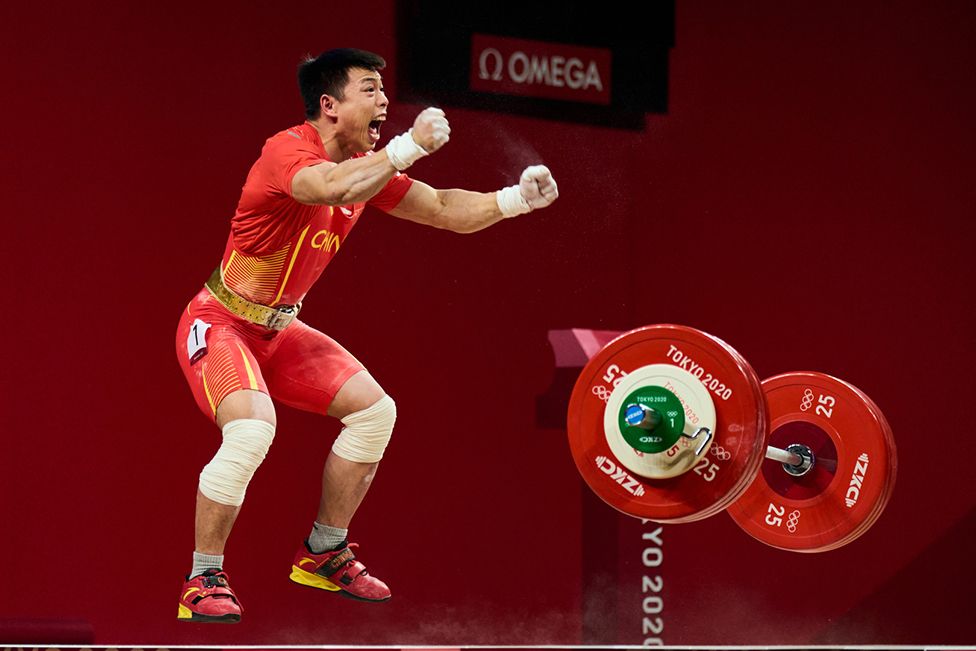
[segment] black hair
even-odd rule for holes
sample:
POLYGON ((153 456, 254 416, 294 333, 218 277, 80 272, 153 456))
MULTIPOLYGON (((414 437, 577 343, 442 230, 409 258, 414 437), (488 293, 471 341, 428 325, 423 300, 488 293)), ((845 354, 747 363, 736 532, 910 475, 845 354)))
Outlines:
POLYGON ((305 107, 305 111, 307 119, 317 119, 320 114, 320 99, 322 95, 329 95, 339 100, 343 100, 343 90, 348 80, 348 71, 353 68, 361 68, 373 71, 382 70, 386 64, 385 60, 379 55, 363 50, 348 48, 327 50, 314 58, 308 57, 298 66, 298 83, 305 107))

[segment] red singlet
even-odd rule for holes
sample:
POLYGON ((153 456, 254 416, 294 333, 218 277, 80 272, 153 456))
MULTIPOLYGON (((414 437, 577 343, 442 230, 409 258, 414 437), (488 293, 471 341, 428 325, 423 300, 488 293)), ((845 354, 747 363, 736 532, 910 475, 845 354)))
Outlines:
MULTIPOLYGON (((270 137, 245 182, 221 264, 226 285, 240 296, 268 306, 293 305, 300 302, 337 252, 362 213, 365 203, 339 207, 301 204, 291 196, 292 179, 300 169, 330 160, 315 128, 307 122, 270 137)), ((212 420, 222 399, 240 389, 260 390, 287 405, 324 414, 342 384, 364 366, 332 339, 296 319, 284 331, 273 331, 230 314, 205 288, 188 305, 181 318, 176 337, 177 356, 199 408, 212 420)), ((396 207, 413 182, 398 172, 377 195, 366 203, 385 211, 396 207)))
MULTIPOLYGON (((300 204, 291 197, 292 180, 300 169, 329 160, 316 129, 307 123, 281 132, 268 140, 261 155, 249 172, 231 228, 222 263, 225 281, 229 288, 249 300, 269 306, 292 305, 300 302, 334 256, 359 218, 365 203, 339 207, 300 204)), ((385 211, 395 208, 413 182, 405 175, 397 173, 380 192, 366 203, 385 211)))

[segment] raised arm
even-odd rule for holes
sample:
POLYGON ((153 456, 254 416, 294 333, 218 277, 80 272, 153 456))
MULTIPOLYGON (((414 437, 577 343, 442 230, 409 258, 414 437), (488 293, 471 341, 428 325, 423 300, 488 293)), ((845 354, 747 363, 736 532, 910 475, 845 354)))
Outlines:
POLYGON ((437 190, 424 183, 414 180, 413 185, 396 207, 388 212, 396 217, 460 233, 471 233, 488 227, 507 217, 513 217, 551 204, 558 196, 558 188, 549 170, 544 166, 538 165, 527 168, 521 175, 519 184, 492 193, 483 193, 457 189, 437 190))
POLYGON ((296 201, 307 204, 344 205, 366 201, 376 195, 397 171, 402 171, 420 158, 434 152, 449 140, 450 129, 443 112, 436 108, 428 108, 418 115, 413 126, 408 132, 393 138, 383 150, 374 155, 351 159, 341 163, 325 162, 304 168, 294 175, 292 183, 292 195, 296 201))

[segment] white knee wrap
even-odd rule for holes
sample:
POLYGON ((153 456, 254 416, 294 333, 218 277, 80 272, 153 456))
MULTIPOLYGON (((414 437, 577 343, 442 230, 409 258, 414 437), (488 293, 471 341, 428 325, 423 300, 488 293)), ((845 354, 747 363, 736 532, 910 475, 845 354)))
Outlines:
POLYGON ((391 437, 396 418, 396 405, 392 398, 386 395, 367 409, 351 414, 340 420, 345 426, 335 441, 332 450, 336 455, 346 460, 363 463, 371 463, 379 461, 382 457, 391 437))
POLYGON ((247 487, 254 473, 265 457, 274 437, 275 427, 265 421, 254 419, 239 419, 227 423, 223 428, 223 442, 213 459, 204 468, 200 474, 199 489, 204 496, 218 503, 231 506, 240 506, 243 502, 247 487))

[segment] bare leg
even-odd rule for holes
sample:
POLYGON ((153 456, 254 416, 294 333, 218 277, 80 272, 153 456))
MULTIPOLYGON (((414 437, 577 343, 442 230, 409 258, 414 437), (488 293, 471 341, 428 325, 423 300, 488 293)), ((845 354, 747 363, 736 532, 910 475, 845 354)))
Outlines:
POLYGON ((346 460, 330 452, 324 467, 322 482, 322 493, 316 521, 320 523, 348 530, 352 518, 365 496, 377 469, 378 463, 359 463, 346 460))
MULTIPOLYGON (((358 463, 341 458, 330 452, 325 464, 322 481, 322 493, 317 518, 319 523, 344 529, 348 528, 352 518, 366 494, 378 467, 378 463, 358 463)), ((353 376, 342 386, 329 408, 328 414, 340 419, 352 413, 368 408, 385 395, 384 391, 366 371, 361 371, 353 376)))
MULTIPOLYGON (((221 504, 207 498, 198 489, 195 522, 195 550, 203 554, 222 555, 227 540, 241 507, 221 504)), ((241 390, 228 395, 218 407, 216 417, 217 425, 222 429, 225 424, 234 420, 246 418, 263 420, 276 426, 276 418, 273 403, 267 394, 252 390, 241 390)))
POLYGON ((239 512, 241 507, 224 505, 213 501, 203 495, 198 488, 197 495, 195 525, 195 552, 211 555, 223 555, 226 542, 239 512))

